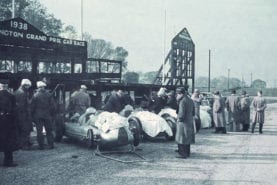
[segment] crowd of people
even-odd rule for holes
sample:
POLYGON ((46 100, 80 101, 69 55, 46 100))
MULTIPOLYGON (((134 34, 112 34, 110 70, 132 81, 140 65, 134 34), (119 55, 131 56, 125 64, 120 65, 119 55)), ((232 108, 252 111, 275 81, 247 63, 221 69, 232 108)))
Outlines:
MULTIPOLYGON (((29 134, 33 131, 33 122, 36 128, 38 147, 39 150, 50 149, 54 149, 53 121, 57 107, 55 102, 51 94, 46 88, 46 83, 40 80, 36 84, 37 88, 31 97, 29 93, 29 89, 32 85, 31 81, 27 79, 23 79, 19 88, 13 94, 8 91, 7 85, 0 83, 0 151, 4 153, 4 166, 11 167, 16 166, 13 160, 13 151, 20 149, 25 150, 33 149, 29 134), (47 146, 44 142, 43 127, 46 132, 47 146)), ((177 129, 175 138, 178 148, 175 152, 178 152, 178 158, 186 158, 190 156, 190 145, 195 143, 195 134, 201 129, 200 106, 203 98, 199 90, 195 89, 192 95, 188 94, 188 89, 184 87, 179 87, 175 90, 169 91, 163 87, 157 93, 153 92, 150 97, 146 97, 141 103, 141 107, 146 108, 150 111, 158 114, 163 108, 168 107, 176 110, 177 116, 177 129)), ((212 116, 215 128, 215 133, 221 133, 225 134, 229 131, 248 131, 250 124, 250 108, 251 102, 249 97, 244 90, 240 96, 236 96, 236 91, 232 91, 231 95, 226 98, 222 97, 219 91, 213 92, 212 116), (227 109, 228 115, 224 114, 227 109), (230 128, 227 129, 228 124, 230 128)), ((118 88, 109 95, 104 102, 103 110, 105 111, 118 113, 123 110, 126 105, 134 105, 134 102, 129 94, 118 88)), ((91 106, 91 100, 85 85, 81 85, 79 90, 72 94, 67 112, 71 115, 77 113, 81 115, 91 106)), ((262 91, 258 91, 257 96, 253 99, 252 103, 254 110, 251 132, 254 133, 256 123, 259 123, 259 133, 262 133, 264 118, 264 112, 266 108, 266 104, 265 100, 262 96, 262 91)))

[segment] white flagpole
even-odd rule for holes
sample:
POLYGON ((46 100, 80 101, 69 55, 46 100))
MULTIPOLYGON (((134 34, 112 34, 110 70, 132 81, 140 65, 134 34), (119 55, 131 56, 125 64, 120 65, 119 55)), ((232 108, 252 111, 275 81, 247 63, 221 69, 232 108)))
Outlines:
POLYGON ((16 17, 15 16, 15 0, 12 0, 12 18, 16 17))
POLYGON ((83 40, 83 0, 81 0, 81 40, 83 40))

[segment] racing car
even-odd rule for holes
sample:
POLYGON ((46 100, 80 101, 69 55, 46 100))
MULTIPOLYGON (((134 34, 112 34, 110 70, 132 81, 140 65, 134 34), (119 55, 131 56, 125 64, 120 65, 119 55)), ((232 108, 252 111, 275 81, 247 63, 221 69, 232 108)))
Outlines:
POLYGON ((131 144, 129 145, 138 146, 140 141, 140 128, 139 123, 134 120, 128 120, 116 113, 102 112, 97 111, 94 108, 90 107, 81 116, 77 113, 65 121, 65 122, 61 128, 57 130, 56 135, 57 140, 61 140, 63 135, 72 138, 85 142, 88 147, 90 148, 94 146, 101 147, 116 147, 131 144))
POLYGON ((153 138, 157 136, 164 136, 168 140, 173 140, 175 136, 176 130, 176 122, 173 118, 169 117, 164 118, 152 112, 145 110, 136 110, 128 117, 128 121, 134 123, 139 124, 140 132, 144 138, 153 138))

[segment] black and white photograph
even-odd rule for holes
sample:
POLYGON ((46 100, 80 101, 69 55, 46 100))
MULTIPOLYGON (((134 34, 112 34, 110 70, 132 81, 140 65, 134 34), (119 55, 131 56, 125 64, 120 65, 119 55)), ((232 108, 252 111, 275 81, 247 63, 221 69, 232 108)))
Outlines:
POLYGON ((0 0, 0 185, 184 185, 277 185, 277 38, 277 1, 273 0, 0 0))

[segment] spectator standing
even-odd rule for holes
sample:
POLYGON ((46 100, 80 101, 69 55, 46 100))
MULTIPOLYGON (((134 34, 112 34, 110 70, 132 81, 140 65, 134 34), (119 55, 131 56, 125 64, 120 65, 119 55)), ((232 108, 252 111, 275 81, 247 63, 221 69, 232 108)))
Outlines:
POLYGON ((217 91, 214 93, 213 110, 213 118, 215 125, 215 133, 221 133, 225 134, 227 133, 226 128, 225 111, 225 102, 221 95, 219 91, 217 91))
POLYGON ((37 85, 37 90, 33 96, 31 100, 31 112, 32 118, 36 126, 37 132, 37 140, 39 145, 39 149, 42 150, 44 149, 44 144, 43 127, 45 127, 48 146, 49 146, 49 149, 53 149, 54 147, 53 129, 52 118, 54 117, 55 109, 55 103, 53 98, 51 94, 45 89, 46 85, 44 82, 38 80, 37 85))
POLYGON ((262 92, 261 90, 257 92, 257 96, 254 98, 252 103, 254 110, 253 117, 252 132, 253 134, 255 129, 256 123, 259 123, 259 133, 261 134, 264 132, 262 131, 263 127, 265 114, 265 110, 267 106, 264 97, 262 97, 262 92))
POLYGON ((250 108, 251 102, 248 95, 247 95, 246 91, 242 91, 242 93, 240 101, 240 107, 241 115, 240 113, 241 118, 241 122, 243 127, 242 131, 248 131, 250 124, 250 108))
POLYGON ((79 113, 81 116, 84 112, 85 114, 86 109, 91 106, 91 100, 89 94, 87 92, 87 86, 83 85, 81 85, 79 91, 74 92, 71 97, 69 108, 69 110, 70 114, 79 113))
POLYGON ((33 127, 30 112, 30 106, 29 93, 28 91, 31 86, 31 81, 28 79, 22 79, 20 87, 16 90, 14 94, 16 99, 17 109, 17 118, 19 125, 19 134, 21 149, 25 150, 29 150, 31 145, 30 138, 30 134, 33 129, 33 127))
POLYGON ((194 110, 194 105, 193 100, 189 97, 186 89, 182 87, 180 87, 176 89, 177 96, 176 98, 178 103, 177 116, 177 128, 176 133, 175 140, 178 145, 178 150, 179 156, 176 157, 178 158, 186 158, 190 156, 190 145, 195 142, 195 138, 193 122, 194 110))
POLYGON ((193 100, 194 104, 195 112, 194 119, 196 126, 196 132, 198 132, 201 128, 200 110, 200 106, 202 101, 202 97, 200 97, 200 91, 197 89, 195 89, 193 95, 192 93, 191 99, 193 100))
POLYGON ((226 106, 228 113, 228 124, 229 124, 231 128, 230 130, 235 132, 240 130, 239 115, 239 106, 240 100, 238 96, 237 97, 236 92, 237 91, 233 90, 230 96, 227 97, 226 102, 226 106))
POLYGON ((16 103, 15 96, 8 92, 6 86, 6 85, 0 83, 0 152, 4 152, 4 160, 3 165, 6 167, 14 167, 18 165, 14 163, 13 158, 13 152, 17 150, 19 148, 18 133, 18 127, 19 127, 18 123, 15 118, 16 116, 16 103))

